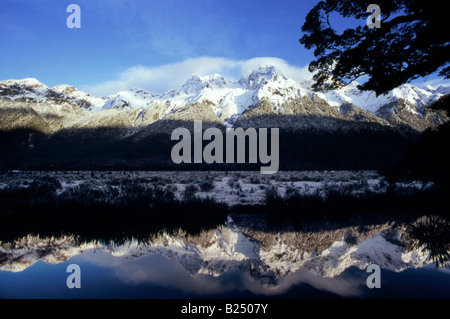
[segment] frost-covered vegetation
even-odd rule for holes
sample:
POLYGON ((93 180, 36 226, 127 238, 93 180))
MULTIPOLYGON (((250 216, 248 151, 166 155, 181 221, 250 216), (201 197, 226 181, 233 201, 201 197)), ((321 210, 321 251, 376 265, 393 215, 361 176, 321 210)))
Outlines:
MULTIPOLYGON (((173 194, 174 198, 181 200, 186 196, 193 196, 199 198, 212 198, 218 202, 226 202, 229 206, 263 204, 266 198, 266 189, 275 186, 280 196, 295 190, 302 193, 312 193, 318 190, 326 190, 330 188, 343 187, 355 193, 363 193, 367 191, 382 191, 387 189, 387 183, 375 172, 371 171, 297 172, 281 172, 272 176, 262 175, 258 172, 154 172, 132 171, 111 171, 43 172, 32 171, 28 172, 16 172, 2 173, 0 181, 0 189, 12 191, 22 189, 39 189, 39 196, 42 192, 51 191, 59 195, 76 192, 97 193, 116 197, 132 188, 136 190, 157 189, 162 189, 173 194)), ((420 187, 422 184, 410 184, 420 187)))
POLYGON ((228 215, 244 216, 251 215, 263 217, 266 227, 301 227, 306 223, 321 221, 341 222, 354 218, 394 217, 446 212, 442 205, 444 196, 431 185, 418 182, 408 184, 390 183, 373 171, 293 172, 280 172, 273 176, 261 175, 257 172, 143 172, 123 171, 35 172, 2 172, 0 186, 0 233, 2 237, 24 236, 30 233, 51 235, 68 234, 80 234, 88 239, 96 238, 115 239, 119 237, 136 238, 160 231, 175 231, 181 228, 192 233, 213 228, 225 223, 228 215))

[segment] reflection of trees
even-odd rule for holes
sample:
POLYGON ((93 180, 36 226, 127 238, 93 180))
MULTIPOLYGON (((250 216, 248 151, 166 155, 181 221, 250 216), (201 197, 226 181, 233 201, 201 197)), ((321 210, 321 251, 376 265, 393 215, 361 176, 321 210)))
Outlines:
POLYGON ((414 241, 413 248, 417 248, 430 254, 430 259, 436 263, 436 268, 443 267, 450 268, 450 226, 448 220, 434 216, 429 216, 424 220, 413 226, 410 235, 414 241))

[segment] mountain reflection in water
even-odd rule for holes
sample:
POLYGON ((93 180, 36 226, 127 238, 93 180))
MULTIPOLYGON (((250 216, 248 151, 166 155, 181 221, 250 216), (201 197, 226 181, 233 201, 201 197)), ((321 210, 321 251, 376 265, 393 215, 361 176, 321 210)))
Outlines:
MULTIPOLYGON (((389 273, 401 273, 409 270, 427 268, 434 263, 439 267, 448 265, 449 256, 448 241, 448 222, 442 218, 424 217, 412 223, 391 222, 374 225, 331 227, 322 225, 318 231, 313 228, 297 231, 268 231, 253 227, 241 219, 234 221, 230 218, 223 226, 194 235, 181 232, 152 234, 147 241, 131 240, 103 243, 99 241, 80 242, 76 236, 68 236, 45 238, 30 235, 14 241, 0 243, 0 280, 9 274, 18 274, 47 265, 65 265, 76 263, 81 265, 84 277, 93 267, 98 272, 108 268, 109 280, 117 280, 128 285, 154 284, 175 289, 180 292, 211 296, 236 291, 244 291, 258 295, 282 295, 300 283, 344 297, 360 296, 366 287, 365 282, 368 275, 364 270, 371 264, 376 264, 389 273)), ((90 284, 84 279, 85 286, 90 284)))

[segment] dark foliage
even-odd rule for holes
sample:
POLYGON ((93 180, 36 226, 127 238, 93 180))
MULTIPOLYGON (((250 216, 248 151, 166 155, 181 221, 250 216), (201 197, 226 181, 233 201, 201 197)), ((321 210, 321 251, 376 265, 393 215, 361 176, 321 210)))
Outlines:
MULTIPOLYGON (((94 130, 73 130, 48 136, 38 134, 33 143, 34 147, 30 148, 28 144, 29 133, 18 132, 0 132, 0 148, 10 150, 0 156, 0 169, 45 170, 193 170, 246 170, 259 171, 264 164, 174 164, 171 159, 171 150, 176 142, 172 141, 169 134, 160 133, 137 140, 130 138, 122 139, 120 129, 109 128, 108 134, 94 130)), ((414 140, 416 133, 410 132, 406 134, 397 130, 366 123, 353 123, 336 119, 336 127, 344 127, 340 129, 327 130, 313 128, 295 131, 280 129, 280 170, 341 170, 376 169, 403 159, 408 144, 414 140), (350 124, 350 128, 343 128, 350 124)), ((329 121, 329 118, 308 116, 304 121, 318 122, 329 121)), ((297 119, 286 117, 288 121, 297 119)))
POLYGON ((227 205, 218 203, 211 199, 198 199, 191 197, 181 201, 175 199, 173 193, 161 188, 146 188, 132 184, 124 186, 120 192, 113 189, 102 191, 83 187, 57 195, 47 182, 41 183, 37 181, 32 183, 29 188, 7 188, 0 191, 0 240, 9 240, 31 234, 47 236, 76 235, 82 241, 98 240, 104 242, 112 241, 121 242, 133 238, 146 240, 149 235, 163 231, 174 232, 181 228, 191 234, 195 234, 205 229, 215 228, 225 223, 228 210, 227 205))
POLYGON ((185 189, 184 196, 184 198, 188 200, 191 199, 195 198, 195 195, 198 190, 198 189, 197 185, 193 184, 188 184, 185 189))
POLYGON ((269 226, 276 228, 290 227, 298 228, 306 223, 317 222, 347 222, 356 218, 359 224, 362 220, 391 219, 417 217, 431 213, 442 216, 449 216, 446 206, 446 194, 439 189, 417 190, 406 190, 398 189, 394 192, 378 193, 367 192, 361 195, 354 194, 344 188, 331 188, 323 193, 317 192, 310 194, 303 194, 295 193, 281 198, 274 190, 269 190, 266 194, 266 206, 261 208, 260 212, 266 215, 269 226))
POLYGON ((200 189, 204 192, 208 192, 214 189, 214 182, 207 180, 203 181, 199 184, 200 189))
MULTIPOLYGON (((0 190, 0 240, 4 241, 13 240, 31 234, 46 237, 68 235, 75 235, 79 241, 94 241, 122 243, 130 239, 147 240, 149 236, 165 231, 176 232, 181 229, 190 234, 196 234, 203 230, 215 229, 224 224, 228 216, 258 215, 271 229, 300 228, 306 224, 327 222, 365 224, 369 221, 379 221, 379 218, 388 219, 408 218, 430 214, 447 218, 450 214, 446 208, 447 193, 440 188, 429 188, 421 190, 395 188, 385 193, 353 193, 344 187, 309 193, 300 193, 294 189, 287 190, 285 196, 280 196, 276 187, 267 187, 266 192, 266 202, 262 205, 228 207, 226 203, 218 203, 211 199, 198 199, 192 194, 186 196, 181 200, 177 200, 171 188, 158 186, 148 187, 124 181, 119 188, 110 186, 102 189, 98 189, 84 185, 60 193, 59 182, 52 177, 42 177, 31 182, 28 187, 7 187, 0 190)), ((192 183, 192 190, 187 192, 195 193, 199 188, 192 183)))
POLYGON ((367 27, 365 21, 370 14, 366 11, 371 1, 337 0, 321 1, 310 10, 302 27, 303 35, 299 42, 309 49, 314 49, 314 55, 318 58, 309 65, 310 71, 316 72, 314 88, 319 90, 340 87, 362 76, 368 76, 368 80, 360 88, 364 90, 374 90, 378 95, 389 91, 416 78, 426 76, 440 69, 440 76, 450 78, 450 69, 448 65, 450 57, 450 33, 443 31, 448 28, 447 23, 446 11, 439 7, 436 3, 424 0, 381 0, 376 2, 381 8, 381 29, 367 27), (332 26, 333 16, 338 14, 346 18, 351 18, 361 21, 361 25, 353 28, 348 28, 340 33, 332 26))
POLYGON ((448 220, 440 218, 436 216, 429 216, 417 224, 412 226, 410 232, 410 236, 414 241, 413 246, 430 254, 430 259, 435 262, 436 268, 443 267, 450 268, 450 225, 448 220))
MULTIPOLYGON (((450 123, 445 123, 434 129, 429 129, 424 132, 412 143, 408 146, 404 160, 386 166, 380 171, 393 181, 398 180, 420 180, 430 182, 434 182, 444 189, 450 190, 450 154, 448 151, 448 147, 450 139, 450 123)), ((432 105, 433 108, 446 110, 450 109, 450 97, 445 97, 432 105)))
POLYGON ((442 110, 446 111, 448 117, 450 114, 450 95, 445 95, 439 99, 431 105, 431 108, 435 110, 442 110))

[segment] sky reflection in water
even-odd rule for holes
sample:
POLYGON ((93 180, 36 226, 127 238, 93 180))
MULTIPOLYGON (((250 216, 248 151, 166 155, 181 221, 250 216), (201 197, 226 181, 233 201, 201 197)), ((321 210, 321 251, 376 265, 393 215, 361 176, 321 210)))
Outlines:
POLYGON ((131 260, 115 257, 104 251, 89 251, 56 265, 49 265, 40 261, 20 273, 0 272, 0 298, 7 298, 165 298, 247 298, 256 297, 279 298, 332 298, 336 297, 367 298, 450 298, 450 271, 446 269, 435 269, 432 264, 422 269, 411 269, 398 273, 382 269, 382 289, 370 289, 366 287, 367 272, 356 267, 351 267, 335 278, 324 278, 312 274, 305 270, 299 270, 286 276, 277 287, 267 287, 235 267, 216 277, 203 274, 192 276, 178 261, 156 254, 131 260), (72 263, 80 264, 82 289, 70 289, 66 288, 67 266, 72 263))

